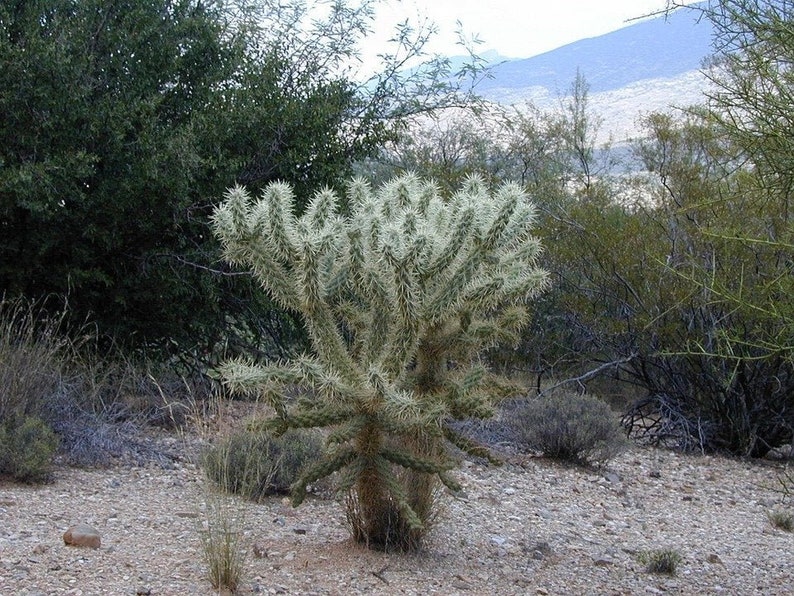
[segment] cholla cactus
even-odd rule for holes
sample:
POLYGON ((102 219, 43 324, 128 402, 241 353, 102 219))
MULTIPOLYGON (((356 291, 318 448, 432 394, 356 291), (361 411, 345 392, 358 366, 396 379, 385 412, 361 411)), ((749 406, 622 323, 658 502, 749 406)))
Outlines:
POLYGON ((518 186, 509 184, 489 195, 481 180, 473 178, 456 194, 445 201, 434 186, 409 175, 396 179, 375 191, 360 179, 350 183, 344 198, 329 190, 318 191, 301 217, 295 217, 292 188, 280 183, 271 184, 255 202, 242 187, 231 189, 215 213, 214 225, 229 261, 249 268, 282 307, 302 313, 315 352, 287 363, 258 365, 236 360, 223 366, 220 374, 233 390, 260 392, 276 410, 273 425, 283 430, 290 427, 329 427, 325 455, 306 470, 293 487, 293 504, 302 502, 308 484, 340 470, 341 488, 351 494, 348 513, 355 538, 374 547, 410 549, 417 546, 430 518, 436 478, 452 489, 459 487, 447 473, 453 466, 445 448, 448 441, 470 453, 486 455, 487 451, 446 427, 445 420, 491 416, 493 402, 509 394, 509 385, 488 373, 477 361, 478 352, 500 341, 513 341, 527 319, 525 303, 545 287, 548 275, 537 267, 540 244, 531 234, 536 211, 518 186), (300 399, 288 399, 285 389, 298 385, 307 389, 300 399))

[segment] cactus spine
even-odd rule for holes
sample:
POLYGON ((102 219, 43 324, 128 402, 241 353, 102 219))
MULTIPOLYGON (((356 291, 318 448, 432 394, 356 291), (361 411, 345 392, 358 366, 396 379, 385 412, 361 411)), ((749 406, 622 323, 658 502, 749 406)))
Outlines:
POLYGON ((355 537, 375 548, 416 548, 432 515, 432 499, 438 480, 451 487, 457 486, 447 473, 453 466, 446 449, 447 442, 481 456, 484 449, 446 427, 448 419, 490 416, 492 404, 509 392, 508 385, 498 381, 476 362, 479 351, 498 342, 514 340, 527 319, 526 303, 547 284, 547 274, 536 265, 541 248, 531 232, 535 219, 535 209, 518 186, 509 183, 490 195, 479 178, 472 178, 452 198, 442 198, 433 185, 407 174, 375 190, 359 179, 348 184, 345 215, 341 215, 339 194, 327 189, 316 194, 301 217, 295 217, 293 191, 283 183, 271 184, 255 202, 242 187, 232 188, 214 214, 214 228, 230 261, 250 269, 281 306, 302 314, 315 352, 289 363, 262 365, 239 361, 228 362, 220 370, 225 383, 235 391, 260 391, 276 409, 275 427, 329 427, 325 456, 306 471, 293 488, 293 503, 300 504, 308 483, 340 470, 342 487, 350 490, 349 520, 355 537), (309 389, 301 400, 287 400, 282 388, 296 384, 309 389))

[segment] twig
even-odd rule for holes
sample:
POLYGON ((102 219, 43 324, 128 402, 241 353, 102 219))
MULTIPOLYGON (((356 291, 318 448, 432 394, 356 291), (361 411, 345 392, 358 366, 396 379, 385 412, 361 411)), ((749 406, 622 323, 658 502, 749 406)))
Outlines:
POLYGON ((546 388, 537 394, 540 396, 562 386, 572 383, 577 383, 581 385, 584 382, 596 376, 606 369, 628 363, 636 357, 637 353, 630 354, 630 356, 616 360, 604 363, 594 369, 587 372, 580 376, 567 379, 546 388))
POLYGON ((371 574, 383 582, 384 584, 389 585, 390 583, 384 576, 383 578, 383 573, 388 570, 390 566, 386 565, 377 571, 371 571, 371 574))

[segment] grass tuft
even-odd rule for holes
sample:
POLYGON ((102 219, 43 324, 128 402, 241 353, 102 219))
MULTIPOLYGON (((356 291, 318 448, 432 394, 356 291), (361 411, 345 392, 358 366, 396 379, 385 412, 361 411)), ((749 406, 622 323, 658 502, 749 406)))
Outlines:
POLYGON ((777 509, 767 513, 768 521, 776 528, 788 532, 794 532, 794 511, 777 509))
POLYGON ((675 549, 656 549, 658 550, 644 551, 638 554, 638 559, 640 563, 644 564, 648 573, 668 575, 675 575, 679 565, 683 560, 681 555, 675 549))
POLYGON ((203 557, 207 567, 208 579, 215 590, 226 590, 230 592, 236 592, 242 580, 246 555, 246 547, 243 533, 245 516, 244 505, 229 496, 208 490, 205 505, 204 523, 199 530, 203 557))

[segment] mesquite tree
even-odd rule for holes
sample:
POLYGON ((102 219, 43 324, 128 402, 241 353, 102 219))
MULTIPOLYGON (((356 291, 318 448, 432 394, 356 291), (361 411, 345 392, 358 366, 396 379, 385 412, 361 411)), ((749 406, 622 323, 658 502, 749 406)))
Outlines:
POLYGON ((219 372, 232 390, 258 393, 271 403, 276 414, 270 424, 278 430, 294 427, 325 427, 329 429, 324 456, 308 468, 292 487, 295 506, 304 499, 307 485, 339 470, 339 489, 348 493, 348 518, 355 539, 375 548, 417 548, 431 518, 437 479, 453 490, 459 487, 447 473, 454 466, 447 443, 482 456, 488 451, 448 427, 451 419, 490 417, 494 402, 516 391, 508 382, 488 373, 476 357, 481 350, 502 341, 513 341, 527 319, 526 301, 544 289, 548 275, 536 265, 542 247, 531 234, 536 211, 518 185, 507 184, 490 194, 481 179, 472 178, 453 196, 443 199, 436 187, 408 174, 374 190, 362 180, 352 180, 343 196, 326 189, 314 195, 302 217, 295 217, 295 197, 289 185, 271 183, 255 202, 241 186, 230 190, 214 217, 215 229, 231 262, 249 267, 279 304, 302 315, 313 345, 313 353, 287 363, 261 365, 239 360, 226 363, 219 372), (305 389, 298 398, 287 397, 297 385, 305 389))

